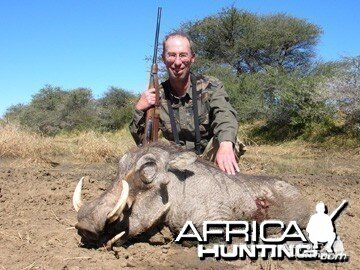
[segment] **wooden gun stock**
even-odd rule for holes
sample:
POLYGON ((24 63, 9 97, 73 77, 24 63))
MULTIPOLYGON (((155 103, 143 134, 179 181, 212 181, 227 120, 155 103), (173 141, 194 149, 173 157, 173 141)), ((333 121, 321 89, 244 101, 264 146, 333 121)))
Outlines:
POLYGON ((151 79, 150 77, 149 89, 151 88, 155 88, 155 105, 148 109, 146 113, 146 122, 144 136, 143 141, 143 145, 145 145, 151 142, 158 142, 159 118, 160 101, 159 94, 159 82, 157 72, 157 68, 158 70, 157 64, 153 64, 152 66, 151 79))

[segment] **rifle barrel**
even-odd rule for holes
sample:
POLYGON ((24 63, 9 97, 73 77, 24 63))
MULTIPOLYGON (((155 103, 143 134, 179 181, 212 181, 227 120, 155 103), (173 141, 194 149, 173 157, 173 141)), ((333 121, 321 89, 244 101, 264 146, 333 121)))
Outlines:
POLYGON ((157 20, 155 36, 154 48, 153 59, 153 64, 155 64, 157 60, 158 43, 158 40, 160 29, 161 14, 162 8, 160 7, 158 7, 157 20))
POLYGON ((336 215, 347 203, 346 199, 345 201, 344 199, 341 204, 331 213, 330 218, 333 219, 336 215))

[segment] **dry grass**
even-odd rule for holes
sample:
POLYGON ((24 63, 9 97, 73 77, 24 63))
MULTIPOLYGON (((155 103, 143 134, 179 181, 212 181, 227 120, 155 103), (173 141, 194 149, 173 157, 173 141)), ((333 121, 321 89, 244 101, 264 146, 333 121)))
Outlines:
POLYGON ((58 148, 51 138, 47 138, 31 132, 26 131, 15 125, 11 124, 0 124, 0 158, 20 158, 29 159, 30 161, 37 162, 47 158, 50 155, 56 154, 59 150, 58 148))
MULTIPOLYGON (((43 163, 52 165, 57 162, 101 163, 106 162, 117 162, 118 158, 130 148, 135 145, 127 128, 115 133, 108 133, 86 132, 78 134, 73 134, 61 135, 53 138, 45 137, 23 130, 14 125, 8 124, 4 124, 0 126, 0 160, 3 161, 7 158, 14 159, 22 159, 24 164, 30 165, 34 163, 43 163)), ((310 173, 355 174, 360 174, 360 148, 356 148, 349 150, 341 148, 319 148, 318 146, 303 142, 298 141, 279 145, 263 145, 259 146, 254 142, 248 147, 248 151, 241 159, 240 166, 242 171, 246 171, 252 173, 270 173, 274 174, 291 173, 310 173)))
POLYGON ((27 164, 36 163, 54 163, 65 158, 75 160, 79 162, 116 162, 119 157, 131 147, 135 145, 128 130, 126 129, 110 134, 102 134, 95 132, 87 132, 78 134, 64 135, 57 136, 53 138, 42 136, 26 130, 22 129, 15 125, 9 124, 4 124, 0 126, 0 158, 3 160, 7 158, 18 158, 26 160, 27 164))
POLYGON ((242 171, 258 173, 271 173, 275 174, 290 173, 308 173, 312 174, 327 173, 342 175, 347 174, 360 174, 360 150, 359 143, 353 139, 345 136, 335 136, 327 138, 324 142, 316 144, 307 142, 300 140, 276 144, 258 145, 256 140, 249 135, 254 127, 262 125, 263 121, 259 121, 253 124, 242 125, 239 136, 245 141, 248 146, 248 150, 241 160, 240 164, 242 171))
POLYGON ((308 173, 312 174, 327 173, 343 175, 344 174, 360 174, 360 148, 351 149, 351 150, 339 148, 324 148, 304 142, 296 141, 297 142, 285 143, 278 145, 263 145, 259 146, 255 145, 249 147, 240 164, 243 170, 251 172, 258 172, 279 174, 284 173, 308 173))
MULTIPOLYGON (((90 132, 82 133, 75 137, 67 139, 67 144, 70 140, 72 142, 69 149, 75 158, 89 162, 116 162, 119 157, 124 154, 127 150, 135 145, 135 144, 128 130, 124 129, 112 134, 102 134, 91 131, 90 132)), ((58 141, 63 139, 62 138, 58 138, 58 141)))

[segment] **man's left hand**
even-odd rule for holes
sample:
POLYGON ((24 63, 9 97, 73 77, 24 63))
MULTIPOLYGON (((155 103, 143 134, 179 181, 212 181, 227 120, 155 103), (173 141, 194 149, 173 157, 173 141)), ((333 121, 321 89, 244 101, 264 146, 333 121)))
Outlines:
POLYGON ((230 141, 222 141, 224 142, 220 142, 220 145, 216 155, 216 159, 215 160, 221 170, 229 174, 235 175, 235 172, 240 172, 240 170, 238 164, 236 160, 235 155, 233 148, 233 143, 230 141))

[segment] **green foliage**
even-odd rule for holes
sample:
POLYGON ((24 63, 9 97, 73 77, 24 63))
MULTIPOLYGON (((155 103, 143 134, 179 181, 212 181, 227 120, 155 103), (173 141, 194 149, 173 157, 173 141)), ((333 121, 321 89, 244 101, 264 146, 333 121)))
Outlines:
POLYGON ((99 99, 98 104, 100 112, 99 116, 100 118, 100 125, 102 129, 108 131, 120 129, 125 125, 131 121, 134 109, 134 105, 133 101, 136 97, 132 94, 122 89, 114 87, 110 87, 109 89, 101 99, 99 99))
POLYGON ((265 123, 255 128, 252 135, 270 141, 279 141, 298 138, 320 141, 334 134, 360 133, 359 114, 359 101, 360 57, 351 58, 325 63, 314 63, 315 53, 315 47, 322 31, 319 27, 303 19, 295 18, 285 14, 277 14, 262 16, 230 7, 216 14, 197 21, 185 23, 179 28, 188 33, 193 40, 197 59, 194 66, 194 71, 211 75, 217 77, 222 80, 229 95, 232 104, 238 113, 238 118, 241 123, 260 122, 265 123))
POLYGON ((5 119, 15 122, 17 122, 19 123, 21 118, 23 117, 23 114, 27 106, 23 104, 19 103, 20 104, 13 105, 8 108, 7 108, 6 112, 5 119))
POLYGON ((58 133, 60 131, 61 119, 61 112, 64 107, 63 101, 68 97, 68 93, 58 87, 53 87, 47 84, 44 88, 40 89, 40 91, 32 97, 32 102, 28 105, 23 105, 19 104, 9 108, 5 114, 5 118, 12 120, 17 120, 21 124, 27 126, 33 130, 46 134, 51 135, 58 133))
POLYGON ((61 119, 60 124, 60 128, 65 131, 79 130, 83 130, 95 128, 98 122, 95 103, 92 94, 91 90, 84 88, 80 88, 67 92, 67 97, 63 101, 63 107, 59 114, 61 119))
POLYGON ((311 130, 312 126, 321 123, 331 126, 333 122, 332 118, 335 113, 331 106, 327 106, 325 101, 316 87, 323 78, 319 76, 304 76, 300 73, 292 72, 286 72, 282 69, 268 67, 266 72, 260 72, 253 74, 243 74, 236 76, 230 68, 218 68, 210 68, 207 73, 221 78, 229 94, 232 105, 238 113, 238 119, 242 123, 266 119, 266 124, 256 131, 259 133, 267 132, 268 138, 272 137, 275 140, 282 140, 286 138, 295 138, 301 135, 307 130, 311 130))
POLYGON ((318 87, 327 103, 337 110, 338 114, 344 121, 344 129, 349 132, 354 136, 360 138, 360 55, 355 57, 348 57, 344 58, 340 61, 336 62, 336 65, 332 64, 331 66, 333 69, 332 76, 330 76, 322 83, 318 87))
MULTIPOLYGON (((321 31, 319 27, 302 19, 295 18, 285 14, 278 14, 265 16, 261 16, 247 12, 232 7, 225 9, 219 13, 194 22, 189 22, 182 25, 181 29, 189 34, 193 40, 195 45, 195 50, 199 59, 199 64, 205 64, 205 69, 208 62, 231 66, 238 74, 247 73, 253 73, 264 71, 268 66, 280 68, 287 71, 300 70, 305 70, 309 67, 314 56, 314 48, 317 43, 321 31)), ((199 71, 204 71, 204 66, 198 65, 199 71)))
POLYGON ((263 106, 263 91, 261 78, 263 74, 243 74, 236 76, 231 68, 227 67, 214 66, 207 70, 207 74, 214 76, 221 79, 225 86, 226 90, 229 95, 231 104, 237 112, 237 117, 240 122, 246 122, 258 119, 260 117, 265 117, 267 110, 265 106, 263 106))
POLYGON ((325 142, 334 136, 343 137, 345 135, 355 140, 360 141, 360 132, 359 87, 356 83, 356 69, 350 68, 346 64, 349 59, 345 59, 337 62, 320 63, 310 72, 305 77, 303 74, 294 72, 287 73, 277 69, 268 69, 260 79, 262 81, 265 100, 264 104, 268 107, 268 114, 263 118, 266 124, 256 127, 253 131, 252 136, 270 141, 280 141, 299 138, 309 141, 325 142))
POLYGON ((5 118, 9 121, 14 121, 35 131, 48 135, 55 135, 61 132, 67 132, 87 130, 115 130, 120 128, 130 121, 133 109, 133 106, 130 101, 135 97, 133 95, 121 89, 111 87, 104 97, 96 101, 93 97, 90 89, 83 88, 79 88, 68 91, 62 90, 61 88, 47 85, 32 97, 30 104, 26 105, 20 104, 10 107, 5 114, 5 118))

